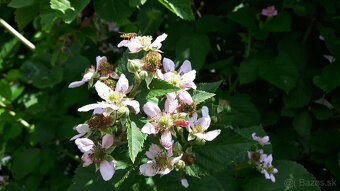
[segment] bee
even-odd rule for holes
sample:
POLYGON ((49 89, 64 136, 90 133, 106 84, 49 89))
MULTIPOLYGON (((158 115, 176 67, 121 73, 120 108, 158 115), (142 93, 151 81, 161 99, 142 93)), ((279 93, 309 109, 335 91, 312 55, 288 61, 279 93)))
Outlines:
POLYGON ((125 39, 126 38, 129 40, 132 38, 136 37, 138 35, 135 33, 122 33, 124 34, 120 35, 120 37, 125 39))

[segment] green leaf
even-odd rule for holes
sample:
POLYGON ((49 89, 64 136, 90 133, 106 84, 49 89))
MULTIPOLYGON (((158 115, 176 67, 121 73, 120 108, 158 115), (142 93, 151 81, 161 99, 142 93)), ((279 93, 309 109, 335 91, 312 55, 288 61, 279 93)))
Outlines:
POLYGON ((15 179, 21 179, 33 171, 37 168, 40 162, 40 150, 38 149, 26 149, 19 153, 17 156, 13 157, 14 158, 13 163, 12 172, 15 179))
POLYGON ((26 7, 16 9, 14 13, 15 17, 15 20, 17 24, 20 31, 24 29, 29 23, 31 23, 36 16, 38 12, 39 7, 37 4, 33 4, 33 5, 26 7))
POLYGON ((193 100, 195 100, 197 104, 198 104, 205 101, 206 100, 216 95, 214 93, 204 92, 206 91, 193 90, 193 92, 192 96, 193 100))
POLYGON ((293 125, 294 129, 299 133, 297 134, 303 135, 308 134, 310 131, 312 127, 312 118, 308 111, 302 111, 302 112, 294 117, 293 121, 293 125))
POLYGON ((191 7, 191 2, 188 0, 157 0, 161 3, 167 8, 174 13, 179 17, 182 19, 187 20, 194 20, 194 16, 191 7))
POLYGON ((216 92, 216 91, 220 86, 222 82, 223 81, 219 81, 215 82, 207 83, 202 83, 196 84, 197 86, 197 90, 205 91, 208 92, 212 93, 216 92))
POLYGON ((133 11, 133 9, 130 5, 128 0, 94 0, 94 7, 96 12, 101 18, 106 20, 108 21, 121 22, 129 17, 133 11))
POLYGON ((178 87, 171 84, 163 80, 155 78, 151 83, 149 86, 150 90, 147 94, 146 97, 148 99, 153 97, 160 96, 164 95, 168 93, 173 92, 180 90, 178 87))
POLYGON ((278 15, 271 18, 268 18, 264 24, 263 23, 263 28, 271 32, 275 32, 290 31, 291 19, 290 14, 284 11, 280 11, 278 15))
POLYGON ((233 163, 240 164, 248 161, 247 152, 253 144, 253 141, 240 135, 230 131, 226 129, 222 129, 221 134, 214 140, 210 142, 206 142, 205 146, 195 148, 194 146, 193 151, 195 152, 196 160, 196 165, 203 169, 210 171, 218 171, 223 169, 227 167, 233 163))
POLYGON ((288 93, 295 86, 299 76, 298 70, 295 64, 290 61, 287 57, 281 56, 279 54, 279 56, 275 58, 273 62, 271 64, 263 65, 260 69, 260 76, 265 80, 288 93))
POLYGON ((260 121, 260 115, 257 109, 253 103, 251 102, 249 97, 244 95, 239 95, 229 98, 229 100, 231 109, 233 114, 235 115, 233 119, 233 124, 236 125, 249 126, 253 125, 257 125, 260 121))
POLYGON ((315 116, 317 120, 326 120, 332 117, 333 115, 332 111, 330 109, 323 105, 312 105, 311 110, 314 115, 315 116))
POLYGON ((10 86, 7 81, 3 80, 0 80, 0 96, 1 96, 7 99, 7 100, 11 100, 12 96, 12 92, 10 88, 10 86))
POLYGON ((16 8, 20 8, 28 6, 32 4, 33 4, 34 0, 11 0, 9 4, 8 5, 9 7, 16 8))
MULTIPOLYGON (((249 127, 236 129, 235 132, 239 134, 250 141, 255 141, 252 138, 252 133, 256 132, 256 136, 262 137, 267 136, 267 134, 263 128, 262 125, 256 125, 258 126, 253 126, 249 127)), ((265 153, 272 153, 272 144, 268 145, 263 148, 265 153)))
POLYGON ((331 91, 340 85, 340 75, 338 75, 340 70, 340 62, 336 61, 336 62, 329 64, 323 68, 320 76, 314 76, 313 80, 314 84, 322 89, 327 93, 331 91))
POLYGON ((20 42, 18 38, 14 38, 8 42, 5 43, 2 47, 0 51, 0 68, 1 70, 3 63, 7 60, 5 59, 11 56, 11 55, 15 55, 15 54, 18 49, 20 45, 20 42))
POLYGON ((250 83, 254 81, 258 78, 259 74, 259 67, 269 61, 267 56, 265 55, 256 54, 256 55, 245 58, 241 63, 239 68, 238 73, 240 80, 240 84, 246 84, 250 83))
POLYGON ((245 7, 238 9, 235 13, 234 11, 229 13, 228 16, 229 19, 239 24, 244 27, 251 29, 257 29, 257 26, 256 15, 259 11, 256 8, 248 6, 245 6, 245 7))
POLYGON ((51 8, 57 10, 58 10, 57 15, 65 21, 65 23, 71 23, 77 16, 90 2, 90 0, 84 0, 78 1, 80 0, 75 1, 71 1, 71 3, 67 0, 61 0, 63 1, 57 0, 51 0, 51 8))
POLYGON ((146 139, 146 134, 143 134, 137 126, 135 122, 133 121, 131 121, 131 123, 127 130, 128 136, 129 155, 132 162, 134 163, 135 160, 138 154, 142 149, 143 144, 145 139, 146 139))
POLYGON ((176 45, 176 57, 180 60, 188 60, 192 63, 192 67, 197 70, 198 70, 204 65, 206 57, 210 50, 210 42, 208 36, 203 34, 194 34, 190 36, 182 36, 178 41, 176 45))
POLYGON ((19 79, 21 75, 20 71, 17 69, 11 69, 13 70, 9 70, 7 74, 6 79, 9 81, 13 81, 19 79))
POLYGON ((11 97, 10 100, 13 101, 16 99, 23 93, 25 86, 20 86, 16 84, 14 84, 10 86, 11 93, 11 97))
POLYGON ((135 7, 137 7, 145 4, 147 0, 129 0, 130 6, 135 7))
POLYGON ((72 7, 70 1, 68 0, 51 0, 50 3, 51 8, 55 10, 61 11, 64 15, 68 9, 69 10, 75 11, 74 7, 72 7))
POLYGON ((315 185, 316 181, 315 177, 310 173, 301 165, 295 162, 282 160, 283 161, 277 161, 276 162, 274 158, 274 166, 278 169, 278 173, 276 175, 275 173, 276 181, 274 184, 269 180, 265 179, 264 175, 259 173, 257 177, 251 177, 244 186, 244 191, 261 191, 265 190, 276 191, 283 191, 281 190, 290 191, 306 191, 304 190, 313 191, 320 191, 319 187, 315 185))
POLYGON ((325 27, 321 25, 319 25, 319 29, 321 34, 325 39, 325 42, 327 47, 333 56, 338 60, 340 59, 340 47, 339 49, 340 42, 340 38, 338 38, 334 29, 332 28, 325 27))
POLYGON ((296 88, 291 91, 288 95, 284 95, 283 100, 283 101, 285 105, 284 107, 287 108, 300 108, 306 106, 310 101, 312 97, 312 88, 310 83, 308 82, 310 81, 305 81, 302 79, 300 79, 297 84, 296 88))
POLYGON ((75 174, 73 180, 73 184, 66 190, 69 191, 76 191, 95 190, 108 191, 112 190, 113 185, 105 181, 104 181, 99 172, 96 172, 95 169, 94 165, 90 165, 89 167, 82 167, 80 164, 75 171, 75 174))

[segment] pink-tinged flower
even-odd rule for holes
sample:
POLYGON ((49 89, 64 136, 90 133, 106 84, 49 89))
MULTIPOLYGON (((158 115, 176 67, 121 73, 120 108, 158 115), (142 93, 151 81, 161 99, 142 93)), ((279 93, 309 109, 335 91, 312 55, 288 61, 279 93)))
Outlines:
POLYGON ((190 187, 189 186, 189 184, 187 180, 188 179, 181 179, 181 185, 186 188, 190 187))
POLYGON ((99 68, 101 63, 106 62, 107 62, 107 58, 105 56, 101 57, 102 56, 97 56, 96 59, 96 69, 95 69, 92 67, 88 69, 87 70, 87 71, 83 76, 82 80, 78 81, 75 81, 69 84, 68 88, 72 88, 79 87, 86 83, 87 82, 91 79, 92 79, 96 72, 99 68))
POLYGON ((144 176, 153 176, 157 174, 161 174, 164 175, 170 173, 176 163, 181 159, 182 155, 179 156, 174 158, 171 156, 173 155, 172 150, 167 150, 165 151, 160 149, 156 144, 152 144, 149 149, 150 150, 146 152, 146 156, 151 160, 144 164, 139 167, 141 168, 139 168, 141 172, 144 176))
POLYGON ((261 138, 261 137, 256 136, 256 135, 255 131, 253 134, 252 132, 252 136, 253 140, 258 141, 261 145, 270 144, 269 140, 269 136, 265 136, 261 138))
POLYGON ((80 134, 78 134, 76 135, 69 140, 71 141, 76 140, 76 139, 81 137, 85 135, 90 129, 89 130, 89 125, 87 124, 78 124, 78 125, 73 128, 80 134))
POLYGON ((149 122, 145 124, 141 130, 143 133, 150 134, 157 134, 160 130, 162 134, 161 137, 161 145, 166 149, 171 149, 172 147, 172 138, 171 131, 174 131, 170 128, 175 125, 178 126, 182 126, 184 127, 188 125, 187 121, 183 119, 174 119, 172 114, 174 113, 176 109, 178 104, 177 100, 172 100, 165 102, 164 112, 161 111, 159 107, 155 104, 151 102, 147 102, 143 107, 144 112, 146 113, 149 118, 149 122))
POLYGON ((104 159, 106 155, 105 150, 110 148, 113 144, 115 138, 111 135, 107 134, 103 136, 102 140, 101 147, 97 147, 92 140, 91 140, 87 138, 79 138, 75 140, 75 142, 78 147, 83 154, 82 158, 81 158, 83 162, 83 167, 86 167, 90 165, 94 162, 99 163, 100 165, 100 172, 104 180, 107 181, 111 179, 115 172, 115 166, 116 160, 108 161, 104 159))
POLYGON ((248 156, 249 160, 250 160, 256 164, 261 164, 259 163, 263 161, 262 160, 264 153, 263 155, 263 150, 261 149, 259 150, 258 150, 255 152, 249 152, 248 150, 248 156))
MULTIPOLYGON (((177 95, 173 93, 173 95, 169 96, 173 99, 174 99, 178 96, 180 100, 190 105, 194 102, 191 96, 186 90, 190 88, 196 89, 196 86, 194 82, 193 82, 196 76, 196 71, 192 70, 191 63, 187 60, 184 61, 182 65, 179 69, 177 73, 177 71, 175 71, 175 65, 173 61, 167 58, 163 58, 163 68, 165 72, 165 74, 163 74, 160 69, 157 72, 157 76, 158 78, 166 81, 182 89, 178 91, 177 90, 177 95)), ((167 98, 169 99, 168 95, 167 98)))
POLYGON ((128 40, 124 40, 120 42, 117 46, 118 48, 121 47, 128 47, 131 53, 135 53, 140 51, 142 50, 149 51, 149 50, 161 52, 159 49, 160 49, 162 45, 161 42, 165 40, 167 38, 167 34, 163 33, 163 34, 159 36, 152 42, 152 36, 140 36, 134 37, 128 40))
POLYGON ((277 15, 278 13, 278 11, 276 10, 274 5, 268 7, 264 9, 263 8, 261 14, 270 18, 277 15))
POLYGON ((194 113, 192 118, 189 119, 190 126, 188 126, 189 135, 188 138, 189 141, 195 139, 195 137, 201 140, 206 141, 211 141, 217 137, 220 134, 221 130, 219 129, 207 132, 204 132, 209 128, 211 121, 211 119, 209 115, 209 111, 208 107, 204 106, 202 108, 202 116, 199 120, 197 113, 194 113))
POLYGON ((261 159, 263 163, 262 166, 263 169, 262 169, 261 173, 264 174, 266 179, 270 179, 274 184, 275 180, 274 174, 278 173, 278 170, 272 166, 272 162, 273 158, 271 154, 270 155, 266 156, 268 155, 263 155, 262 159, 261 159))
POLYGON ((69 84, 68 88, 74 88, 82 86, 84 84, 90 80, 94 76, 95 72, 96 71, 92 68, 90 68, 87 73, 85 73, 82 79, 83 80, 77 81, 75 81, 69 84))
POLYGON ((78 111, 83 112, 84 112, 95 109, 109 109, 108 113, 110 113, 110 111, 117 110, 123 107, 130 106, 135 110, 136 114, 140 112, 140 107, 139 102, 135 100, 131 100, 130 98, 126 98, 126 96, 129 86, 128 81, 124 74, 121 74, 121 75, 116 85, 116 86, 115 90, 113 90, 108 86, 102 82, 101 81, 97 81, 95 85, 95 88, 98 94, 105 102, 101 102, 93 104, 86 105, 78 109, 78 111))

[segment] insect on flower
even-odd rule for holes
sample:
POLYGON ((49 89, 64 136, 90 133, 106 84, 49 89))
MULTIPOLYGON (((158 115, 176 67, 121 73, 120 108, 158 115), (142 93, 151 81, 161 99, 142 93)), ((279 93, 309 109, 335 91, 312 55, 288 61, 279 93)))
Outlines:
POLYGON ((120 35, 120 37, 125 39, 126 38, 129 40, 132 38, 136 37, 138 35, 135 33, 122 33, 124 34, 120 35))

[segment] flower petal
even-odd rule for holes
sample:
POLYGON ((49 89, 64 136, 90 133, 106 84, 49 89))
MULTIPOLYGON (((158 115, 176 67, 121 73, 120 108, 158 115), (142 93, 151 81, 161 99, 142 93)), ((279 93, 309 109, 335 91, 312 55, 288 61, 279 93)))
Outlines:
POLYGON ((182 84, 186 84, 194 81, 196 76, 196 71, 194 70, 191 71, 186 73, 181 76, 181 82, 182 84))
POLYGON ((214 139, 220 134, 221 130, 217 129, 219 130, 215 130, 204 133, 199 133, 193 134, 196 136, 207 141, 212 141, 214 139))
POLYGON ((157 115, 161 113, 161 111, 159 107, 155 104, 151 102, 146 102, 148 103, 144 104, 143 109, 146 114, 147 114, 149 118, 152 118, 157 115))
POLYGON ((141 173, 145 176, 149 176, 149 177, 153 176, 157 174, 157 170, 152 167, 155 165, 153 161, 148 161, 148 162, 142 165, 141 165, 139 169, 141 173))
POLYGON ((98 70, 100 66, 100 63, 103 61, 107 61, 107 60, 106 56, 102 56, 101 58, 101 56, 97 56, 96 59, 96 69, 98 70))
POLYGON ((105 109, 106 108, 95 108, 92 115, 96 114, 100 114, 104 113, 105 109))
POLYGON ((188 179, 181 179, 181 185, 186 188, 190 187, 189 186, 189 184, 187 180, 188 179))
POLYGON ((105 160, 103 160, 100 164, 100 172, 102 176, 102 178, 106 181, 110 180, 113 176, 115 172, 115 162, 114 160, 110 162, 109 162, 105 160))
POLYGON ((84 153, 82 156, 81 160, 83 161, 83 167, 86 167, 92 164, 93 162, 93 155, 92 155, 88 153, 84 153))
POLYGON ((87 124, 80 124, 76 126, 75 129, 76 129, 78 133, 82 134, 83 133, 87 133, 90 129, 89 130, 89 125, 87 124))
POLYGON ((156 73, 157 71, 157 78, 163 80, 164 80, 164 77, 162 71, 159 69, 157 69, 156 73))
POLYGON ((202 116, 204 117, 208 117, 209 115, 209 110, 207 106, 203 106, 202 109, 202 116))
POLYGON ((108 148, 112 146, 114 141, 114 137, 112 135, 108 134, 107 134, 103 136, 102 141, 102 148, 108 149, 108 148))
POLYGON ((165 72, 171 72, 175 70, 175 65, 173 61, 169 59, 164 57, 163 60, 163 68, 165 72))
POLYGON ((162 45, 161 42, 165 40, 167 38, 167 34, 165 33, 161 34, 163 35, 158 36, 155 40, 150 46, 152 49, 160 49, 162 45))
POLYGON ((131 106, 135 111, 137 115, 140 111, 140 105, 138 101, 134 100, 129 100, 121 102, 125 105, 128 105, 131 106))
POLYGON ((157 134, 158 132, 158 131, 155 127, 155 126, 150 123, 146 123, 141 130, 142 133, 149 134, 157 134))
POLYGON ((162 170, 158 171, 158 174, 165 175, 171 172, 172 171, 168 168, 164 169, 166 170, 162 170))
POLYGON ((178 106, 178 100, 174 99, 175 100, 166 99, 164 107, 164 111, 168 113, 174 113, 178 106))
POLYGON ((187 60, 185 60, 182 65, 179 69, 179 71, 177 72, 182 73, 187 73, 191 71, 192 71, 192 69, 191 62, 187 60))
POLYGON ((74 136, 69 140, 72 141, 73 141, 85 135, 87 133, 82 133, 78 134, 74 136))
POLYGON ((179 155, 181 156, 176 157, 171 160, 171 165, 173 166, 174 165, 182 158, 183 154, 179 155))
POLYGON ((88 81, 84 81, 83 80, 79 81, 75 81, 69 84, 68 87, 69 88, 74 88, 79 87, 86 83, 88 81))
POLYGON ((84 152, 88 153, 92 153, 92 150, 95 145, 93 141, 87 138, 79 138, 75 140, 75 143, 78 147, 81 152, 86 153, 84 152))
POLYGON ((129 84, 128 80, 124 74, 121 74, 121 75, 116 85, 116 87, 115 91, 117 92, 121 91, 126 92, 128 90, 129 84))
POLYGON ((150 144, 152 145, 148 148, 150 149, 146 152, 146 154, 148 157, 149 158, 153 160, 157 160, 157 158, 162 151, 161 150, 158 146, 159 145, 154 144, 150 144))
POLYGON ((170 92, 172 93, 167 93, 166 95, 167 99, 174 100, 176 99, 176 92, 170 92))
POLYGON ((110 108, 114 110, 118 110, 120 108, 117 106, 112 104, 104 103, 99 103, 95 104, 92 104, 86 105, 78 109, 79 112, 86 112, 90 110, 92 110, 98 108, 110 108))
POLYGON ((168 130, 166 130, 162 133, 161 138, 161 145, 167 150, 172 148, 172 136, 170 131, 168 130))
POLYGON ((203 131, 205 131, 209 128, 211 121, 211 120, 210 116, 206 116, 208 117, 203 117, 199 119, 198 119, 197 123, 201 125, 203 131))
POLYGON ((186 103, 190 105, 193 103, 193 100, 191 96, 188 92, 184 90, 181 90, 177 92, 179 95, 179 99, 186 103))
POLYGON ((95 88, 98 94, 103 100, 107 100, 109 96, 113 91, 112 89, 102 82, 101 81, 97 81, 95 85, 95 88))

